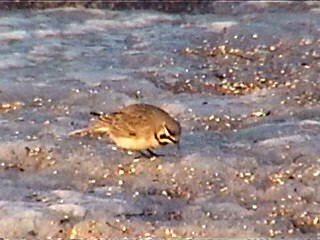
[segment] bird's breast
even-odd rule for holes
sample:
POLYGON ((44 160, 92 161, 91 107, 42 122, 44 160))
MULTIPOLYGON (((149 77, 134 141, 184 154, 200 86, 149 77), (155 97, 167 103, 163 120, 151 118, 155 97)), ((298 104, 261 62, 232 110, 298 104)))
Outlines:
POLYGON ((110 137, 114 142, 117 146, 125 149, 134 150, 142 150, 150 148, 154 148, 159 147, 159 146, 158 142, 154 139, 141 138, 137 138, 117 137, 111 135, 110 137))

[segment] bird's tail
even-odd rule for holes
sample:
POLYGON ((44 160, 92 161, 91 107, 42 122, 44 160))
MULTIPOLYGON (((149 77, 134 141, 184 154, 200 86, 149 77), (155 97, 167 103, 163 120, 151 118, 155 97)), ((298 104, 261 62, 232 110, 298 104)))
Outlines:
POLYGON ((109 124, 106 123, 99 120, 104 114, 103 113, 95 112, 90 112, 91 115, 97 116, 100 118, 92 124, 93 125, 82 129, 80 129, 76 130, 69 133, 69 136, 81 137, 86 136, 96 135, 96 134, 100 135, 109 134, 109 124))
POLYGON ((86 128, 75 130, 69 133, 69 136, 80 137, 96 135, 102 135, 109 134, 109 127, 101 125, 102 124, 96 124, 94 125, 86 128))
POLYGON ((76 137, 81 137, 89 135, 92 135, 93 133, 92 128, 90 127, 86 127, 88 128, 78 129, 73 131, 68 134, 69 136, 76 137))
POLYGON ((90 114, 94 116, 98 116, 99 117, 104 115, 104 113, 102 112, 97 112, 91 111, 90 114))

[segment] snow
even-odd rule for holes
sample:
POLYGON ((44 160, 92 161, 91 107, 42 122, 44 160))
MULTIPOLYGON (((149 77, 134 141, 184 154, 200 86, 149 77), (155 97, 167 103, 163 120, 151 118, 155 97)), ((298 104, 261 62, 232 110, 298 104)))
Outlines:
POLYGON ((146 237, 269 237, 314 238, 319 236, 317 221, 318 217, 320 163, 319 100, 319 23, 317 5, 291 12, 285 9, 276 9, 271 4, 251 2, 234 9, 234 14, 168 14, 152 11, 114 11, 98 9, 68 9, 1 11, 0 26, 0 112, 0 235, 9 238, 35 237, 39 238, 146 237), (90 111, 112 112, 123 106, 139 102, 157 105, 167 111, 181 123, 183 129, 180 150, 171 145, 154 151, 166 156, 149 159, 135 159, 136 153, 129 154, 117 148, 107 139, 69 137, 68 132, 89 125, 91 117, 90 111))

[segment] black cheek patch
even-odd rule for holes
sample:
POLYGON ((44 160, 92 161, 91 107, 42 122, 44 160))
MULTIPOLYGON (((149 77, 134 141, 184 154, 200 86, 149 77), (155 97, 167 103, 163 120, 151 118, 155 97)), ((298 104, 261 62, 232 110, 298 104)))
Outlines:
MULTIPOLYGON (((165 142, 161 142, 157 135, 158 134, 154 134, 154 136, 158 143, 163 146, 169 144, 165 142)), ((161 136, 165 136, 166 135, 161 135, 160 137, 161 139, 161 136)))
POLYGON ((162 134, 160 136, 159 135, 160 139, 164 139, 168 137, 164 134, 162 134))

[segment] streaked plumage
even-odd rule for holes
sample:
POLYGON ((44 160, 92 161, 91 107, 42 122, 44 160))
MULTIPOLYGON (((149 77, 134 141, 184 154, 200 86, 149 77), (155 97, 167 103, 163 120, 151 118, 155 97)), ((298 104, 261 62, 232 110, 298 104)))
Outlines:
POLYGON ((125 107, 115 112, 108 114, 91 113, 97 116, 96 120, 90 127, 71 132, 70 135, 79 135, 81 136, 95 134, 106 134, 119 147, 130 150, 148 150, 169 144, 178 144, 180 140, 181 128, 179 123, 175 120, 165 111, 155 106, 147 104, 134 104, 125 107))

